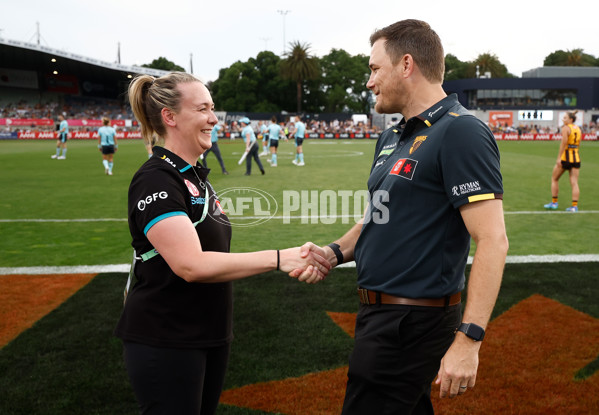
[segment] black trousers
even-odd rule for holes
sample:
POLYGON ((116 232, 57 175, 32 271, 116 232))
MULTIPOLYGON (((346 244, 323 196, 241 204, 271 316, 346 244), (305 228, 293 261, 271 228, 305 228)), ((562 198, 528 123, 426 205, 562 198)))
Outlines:
POLYGON ((264 168, 260 160, 258 153, 259 146, 258 145, 256 140, 250 147, 249 153, 246 157, 246 174, 251 174, 252 164, 252 157, 256 162, 261 172, 263 172, 264 168))
POLYGON ((223 174, 226 170, 221 154, 219 147, 217 142, 213 142, 211 148, 207 150, 204 154, 203 162, 203 166, 206 168, 208 167, 207 162, 207 155, 211 152, 213 152, 219 163, 221 167, 223 174))
POLYGON ((348 380, 342 415, 376 414, 380 415, 434 414, 430 397, 431 385, 438 372, 441 359, 453 341, 455 329, 459 326, 461 319, 461 306, 459 305, 444 307, 427 307, 396 305, 361 305, 356 319, 355 344, 349 363, 348 380))
POLYGON ((180 349, 158 348, 136 343, 124 342, 124 358, 130 380, 138 402, 141 414, 148 415, 211 415, 215 413, 223 386, 230 348, 228 344, 220 347, 201 349, 180 349))

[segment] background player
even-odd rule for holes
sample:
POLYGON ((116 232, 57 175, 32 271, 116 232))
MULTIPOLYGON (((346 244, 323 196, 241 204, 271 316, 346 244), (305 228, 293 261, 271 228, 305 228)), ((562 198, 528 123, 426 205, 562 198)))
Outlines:
POLYGON ((112 175, 113 165, 114 165, 113 158, 114 154, 118 148, 115 128, 109 125, 111 121, 106 117, 102 117, 103 126, 98 129, 98 148, 102 155, 106 175, 112 175))
POLYGON ((277 152, 279 141, 280 134, 282 129, 277 123, 277 119, 274 115, 271 119, 271 123, 268 127, 268 132, 270 144, 271 159, 269 161, 272 167, 277 167, 277 152))
POLYGON ((296 151, 296 155, 294 160, 292 161, 294 165, 301 166, 305 165, 304 161, 303 148, 303 142, 305 134, 305 124, 301 120, 301 116, 297 114, 293 132, 291 130, 291 134, 295 139, 296 151))
POLYGON ((66 159, 67 145, 68 135, 69 131, 69 127, 68 123, 62 114, 58 116, 60 124, 59 125, 59 130, 57 140, 56 150, 56 154, 51 156, 52 159, 66 159), (62 147, 62 155, 59 154, 62 147))
POLYGON ((569 171, 570 182, 572 190, 572 205, 565 210, 569 212, 578 212, 578 204, 580 192, 578 182, 579 173, 581 164, 579 149, 581 137, 581 128, 574 124, 576 117, 577 111, 572 112, 567 112, 563 117, 564 124, 561 131, 562 137, 556 163, 554 166, 551 179, 551 184, 552 202, 543 206, 547 209, 556 210, 558 206, 559 180, 565 171, 569 171))

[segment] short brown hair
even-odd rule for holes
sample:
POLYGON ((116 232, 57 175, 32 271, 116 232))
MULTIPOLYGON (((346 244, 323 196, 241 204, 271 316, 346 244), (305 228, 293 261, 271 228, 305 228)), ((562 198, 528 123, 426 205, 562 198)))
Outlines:
POLYGON ((154 133, 160 137, 164 137, 166 130, 162 122, 161 112, 163 108, 167 108, 174 112, 178 112, 180 107, 181 94, 177 87, 179 83, 198 82, 202 82, 193 75, 183 72, 173 72, 158 78, 148 75, 139 75, 130 84, 128 90, 129 99, 132 110, 136 118, 141 125, 142 136, 146 143, 152 143, 153 139, 154 133))
POLYGON ((407 19, 392 24, 382 29, 377 30, 371 35, 370 40, 371 46, 380 39, 385 39, 385 50, 390 58, 392 64, 396 65, 404 54, 410 54, 426 79, 431 82, 442 82, 444 77, 445 65, 445 59, 443 47, 440 39, 436 32, 431 28, 429 24, 423 21, 412 19, 407 19))

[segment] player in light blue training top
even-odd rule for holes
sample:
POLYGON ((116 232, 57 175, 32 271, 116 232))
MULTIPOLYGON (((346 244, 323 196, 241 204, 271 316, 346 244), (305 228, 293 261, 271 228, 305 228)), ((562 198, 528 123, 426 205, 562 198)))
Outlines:
POLYGON ((53 159, 66 159, 67 145, 68 135, 69 131, 69 127, 68 123, 62 114, 58 116, 60 123, 58 129, 59 129, 58 133, 56 149, 56 153, 50 157, 53 159), (62 147, 62 155, 59 154, 62 147))
POLYGON ((102 117, 103 126, 98 129, 98 148, 102 155, 106 175, 113 175, 113 157, 118 147, 115 128, 109 125, 111 121, 106 117, 102 117))
POLYGON ((295 140, 296 150, 296 154, 295 159, 291 162, 298 166, 304 166, 304 158, 302 146, 305 134, 305 129, 306 129, 305 125, 301 120, 301 116, 297 114, 296 121, 294 131, 292 131, 292 135, 294 136, 295 140))
POLYGON ((268 155, 269 137, 269 132, 268 127, 264 121, 260 121, 259 124, 259 133, 262 137, 262 145, 263 149, 261 154, 260 152, 260 156, 264 156, 268 155))
POLYGON ((250 121, 248 117, 244 117, 239 120, 240 125, 242 126, 242 130, 241 134, 244 141, 246 145, 246 153, 248 153, 246 157, 246 171, 245 175, 251 175, 251 170, 252 164, 251 159, 253 158, 256 162, 262 174, 264 175, 265 171, 263 166, 259 158, 258 151, 258 145, 256 141, 256 136, 250 124, 250 121))
POLYGON ((277 152, 279 140, 279 136, 282 130, 281 126, 277 125, 277 119, 274 115, 271 119, 271 123, 268 127, 268 131, 270 144, 271 159, 268 160, 272 167, 277 167, 277 152))

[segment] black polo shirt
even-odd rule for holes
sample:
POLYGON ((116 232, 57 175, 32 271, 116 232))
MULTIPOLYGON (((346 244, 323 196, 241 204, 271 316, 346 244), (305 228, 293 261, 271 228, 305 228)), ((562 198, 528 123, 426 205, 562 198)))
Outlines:
MULTIPOLYGON (((189 283, 175 274, 159 254, 144 262, 138 261, 135 268, 136 283, 130 291, 121 317, 116 329, 116 335, 124 340, 146 344, 157 347, 198 348, 222 345, 232 340, 232 283, 189 283)), ((146 236, 149 229, 160 220, 177 215, 187 215, 192 223, 201 220, 206 202, 206 188, 209 189, 208 210, 204 220, 195 227, 204 251, 230 252, 231 227, 227 218, 220 208, 217 197, 207 180, 209 170, 199 164, 192 166, 173 153, 161 147, 154 147, 154 154, 135 174, 130 185, 128 202, 129 224, 133 247, 138 257, 154 249, 146 236)))
POLYGON ((378 140, 368 185, 371 201, 369 210, 355 249, 359 285, 365 288, 407 298, 439 298, 459 292, 464 288, 464 273, 470 246, 470 237, 458 209, 462 205, 488 199, 502 198, 503 192, 498 149, 493 135, 486 125, 461 107, 455 94, 447 97, 419 115, 383 132, 378 140))

